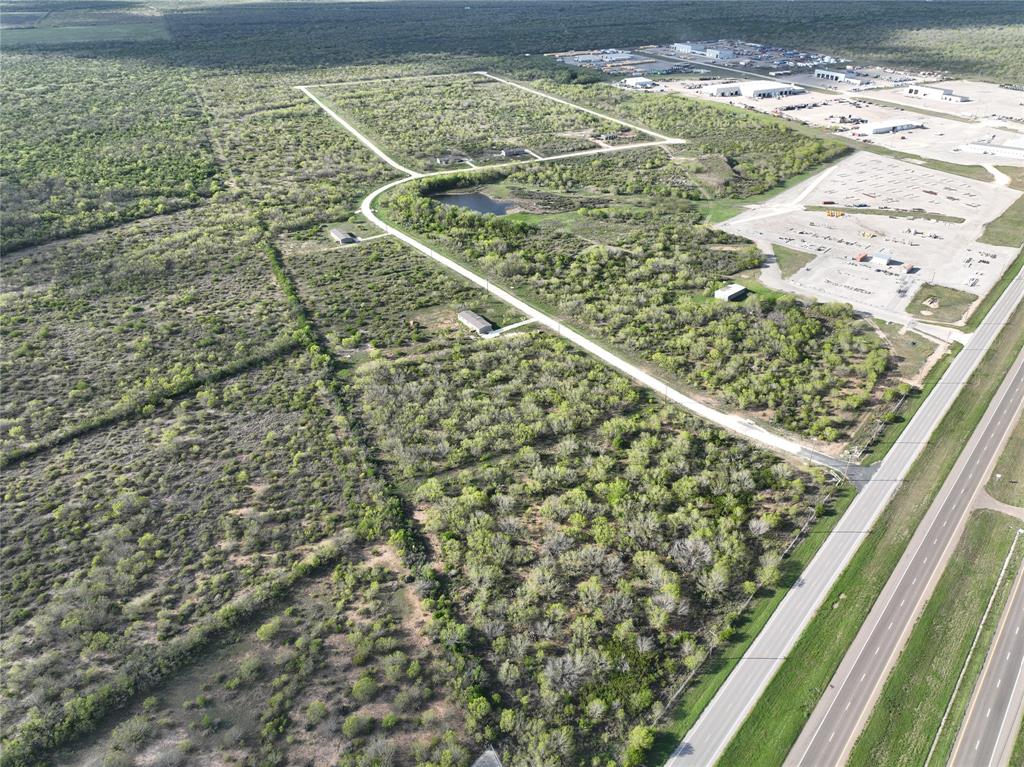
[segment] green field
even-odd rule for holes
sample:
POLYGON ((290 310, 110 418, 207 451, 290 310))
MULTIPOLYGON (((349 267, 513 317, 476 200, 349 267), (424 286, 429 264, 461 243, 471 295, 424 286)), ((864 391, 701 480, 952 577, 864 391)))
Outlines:
POLYGON ((1016 506, 1024 507, 1024 418, 1018 418, 1017 423, 1007 442, 990 479, 986 487, 989 493, 998 500, 1016 506))
POLYGON ((924 765, 954 690, 956 696, 931 764, 944 765, 980 670, 1021 559, 1019 546, 1001 582, 999 577, 1020 521, 992 510, 974 511, 955 550, 894 668, 850 757, 849 767, 872 767, 876 765, 924 765), (970 664, 957 691, 957 681, 970 652, 970 664), (982 619, 986 621, 976 647, 971 651, 982 619), (995 590, 996 594, 989 615, 984 614, 995 590))
POLYGON ((772 244, 772 248, 774 253, 781 273, 784 278, 788 278, 792 276, 804 267, 811 263, 816 257, 815 255, 800 251, 776 244, 772 244))
POLYGON ((962 319, 967 311, 978 297, 971 293, 933 284, 923 284, 907 307, 907 312, 921 317, 927 321, 943 323, 955 323, 962 319))
POLYGON ((987 225, 979 241, 986 244, 998 246, 1017 247, 1024 246, 1024 196, 1021 196, 1008 208, 1002 214, 987 225))
POLYGON ((896 565, 919 522, 953 466, 964 444, 981 418, 1002 379, 1024 344, 1024 308, 1018 308, 934 433, 928 455, 914 464, 902 485, 823 603, 825 607, 816 614, 720 759, 719 764, 752 767, 778 767, 785 758, 896 565))

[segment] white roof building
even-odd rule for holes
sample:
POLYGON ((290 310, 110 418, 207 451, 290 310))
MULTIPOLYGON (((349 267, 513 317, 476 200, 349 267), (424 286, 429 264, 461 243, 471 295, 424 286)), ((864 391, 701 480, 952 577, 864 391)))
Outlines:
POLYGON ((719 300, 730 301, 738 301, 744 298, 748 294, 748 289, 740 284, 733 283, 714 291, 714 297, 719 300))
POLYGON ((713 59, 724 60, 736 58, 736 54, 731 50, 719 48, 708 48, 703 55, 713 59))
POLYGON ((819 68, 814 71, 815 78, 838 82, 845 82, 854 85, 859 85, 863 84, 863 79, 852 75, 856 74, 845 70, 835 70, 819 68))
POLYGON ((459 321, 480 335, 484 335, 493 331, 493 325, 475 312, 467 310, 463 310, 458 313, 458 317, 459 321))
POLYGON ((628 77, 619 82, 623 87, 637 89, 645 90, 657 87, 658 83, 646 77, 628 77))
POLYGON ((971 100, 966 96, 954 94, 952 89, 934 86, 912 85, 907 87, 906 92, 909 95, 948 102, 960 103, 971 100))
POLYGON ((752 80, 739 83, 740 91, 744 97, 753 98, 777 98, 783 96, 802 94, 806 92, 804 88, 792 84, 769 80, 752 80))
POLYGON ((359 240, 358 236, 351 232, 344 231, 337 228, 331 228, 330 233, 331 237, 341 244, 353 244, 358 242, 359 240))
POLYGON ((701 90, 706 94, 717 97, 732 97, 741 95, 741 87, 739 83, 718 83, 706 86, 701 90))
POLYGON ((910 121, 903 119, 894 120, 872 123, 867 123, 861 127, 861 131, 870 134, 877 134, 892 133, 924 127, 922 123, 910 121))
POLYGON ((675 43, 672 47, 677 51, 683 53, 688 53, 703 54, 705 49, 703 45, 688 42, 686 43, 675 43))

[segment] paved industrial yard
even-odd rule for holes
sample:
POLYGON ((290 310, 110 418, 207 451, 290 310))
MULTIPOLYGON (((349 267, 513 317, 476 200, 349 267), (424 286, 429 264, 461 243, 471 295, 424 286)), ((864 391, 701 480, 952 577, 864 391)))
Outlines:
MULTIPOLYGON (((965 80, 947 80, 928 84, 952 90, 956 94, 968 97, 968 102, 951 102, 912 96, 906 93, 904 88, 876 90, 863 94, 873 99, 882 100, 911 108, 946 114, 965 119, 980 120, 991 118, 1022 121, 1015 124, 1018 130, 1024 131, 1024 91, 1001 87, 997 84, 965 80)), ((1014 127, 1012 123, 1006 127, 1014 127)))
POLYGON ((977 243, 986 223, 999 216, 1021 194, 1007 187, 979 182, 862 151, 763 204, 754 207, 721 225, 725 230, 752 239, 766 249, 772 243, 816 256, 813 261, 784 281, 777 269, 765 275, 767 281, 775 281, 781 288, 828 301, 844 301, 885 319, 911 321, 905 309, 922 285, 934 284, 984 297, 1016 257, 1016 249, 977 243), (926 217, 932 215, 964 219, 959 222, 926 217), (875 213, 855 213, 858 205, 875 213), (925 218, 897 216, 897 211, 925 218))
MULTIPOLYGON (((883 90, 844 94, 809 90, 803 94, 770 98, 750 98, 742 96, 712 96, 706 89, 711 85, 738 81, 733 77, 714 81, 659 81, 667 91, 690 97, 748 108, 798 121, 813 126, 832 129, 849 138, 924 157, 959 164, 978 164, 991 161, 1004 165, 1024 167, 1024 157, 1001 156, 997 158, 966 149, 967 145, 978 143, 1001 145, 1024 141, 1024 134, 1010 128, 921 113, 895 105, 888 105, 865 100, 880 98, 894 91, 883 90), (865 125, 894 122, 920 123, 920 128, 880 134, 868 134, 865 125)), ((803 87, 823 88, 826 84, 810 75, 795 75, 779 78, 780 82, 793 82, 803 87)), ((914 103, 921 109, 928 108, 922 99, 914 103)))

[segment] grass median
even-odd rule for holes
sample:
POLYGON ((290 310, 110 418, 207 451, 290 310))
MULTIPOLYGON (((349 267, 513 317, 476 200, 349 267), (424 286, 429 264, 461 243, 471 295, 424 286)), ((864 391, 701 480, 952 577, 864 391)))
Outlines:
POLYGON ((901 486, 843 573, 720 759, 718 764, 751 767, 775 767, 783 762, 896 565, 918 525, 954 465, 961 450, 975 428, 1006 373, 1024 345, 1024 307, 1018 307, 934 433, 928 450, 915 462, 901 486))
POLYGON ((937 733, 940 737, 930 764, 944 765, 955 740, 957 725, 962 719, 1020 563, 1020 545, 1013 553, 1002 581, 998 580, 1021 521, 995 511, 983 510, 971 514, 962 537, 888 679, 848 762, 849 767, 868 767, 881 764, 926 764, 937 733), (955 691, 948 721, 942 727, 943 717, 955 691), (970 653, 969 662, 959 689, 956 684, 970 653), (992 608, 986 617, 986 609, 995 592, 992 608), (980 637, 972 653, 976 634, 980 637), (984 618, 981 635, 977 630, 984 618))

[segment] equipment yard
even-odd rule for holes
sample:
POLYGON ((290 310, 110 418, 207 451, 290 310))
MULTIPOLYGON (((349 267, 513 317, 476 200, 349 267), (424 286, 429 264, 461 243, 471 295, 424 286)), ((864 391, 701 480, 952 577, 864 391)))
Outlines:
MULTIPOLYGON (((936 285, 982 297, 992 288, 1017 255, 1017 249, 979 244, 985 225, 1009 207, 1021 194, 1007 187, 979 182, 882 156, 860 152, 765 203, 753 207, 721 225, 727 231, 755 240, 768 253, 771 243, 815 256, 814 260, 786 279, 773 264, 764 271, 763 278, 769 284, 827 301, 843 301, 882 318, 905 323, 914 318, 907 308, 923 285, 936 285)), ((920 310, 918 318, 938 320, 941 313, 937 301, 920 310)))

